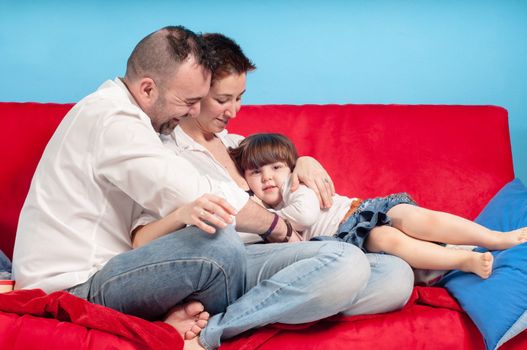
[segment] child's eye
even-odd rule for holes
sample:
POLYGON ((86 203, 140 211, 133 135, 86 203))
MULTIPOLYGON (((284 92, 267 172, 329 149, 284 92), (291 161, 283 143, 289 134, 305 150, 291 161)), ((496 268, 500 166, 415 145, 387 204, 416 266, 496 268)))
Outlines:
POLYGON ((224 104, 228 102, 228 100, 226 99, 216 99, 216 101, 220 104, 224 104))
POLYGON ((260 172, 260 170, 258 169, 254 169, 250 171, 250 175, 258 175, 260 172))
POLYGON ((278 164, 276 164, 272 167, 275 169, 280 169, 284 167, 284 165, 280 163, 278 164))

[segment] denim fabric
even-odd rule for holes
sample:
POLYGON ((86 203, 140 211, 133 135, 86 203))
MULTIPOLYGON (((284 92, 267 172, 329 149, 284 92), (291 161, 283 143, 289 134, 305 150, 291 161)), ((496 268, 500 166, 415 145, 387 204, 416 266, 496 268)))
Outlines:
POLYGON ((357 297, 343 313, 348 316, 357 315, 382 313, 397 310, 404 306, 412 294, 414 283, 414 274, 412 269, 405 261, 398 257, 385 254, 368 253, 366 256, 370 265, 371 274, 366 288, 361 291, 357 297))
POLYGON ((370 232, 374 227, 384 225, 391 225, 391 221, 387 214, 390 209, 399 204, 409 204, 416 205, 415 201, 406 193, 398 193, 384 197, 380 197, 364 200, 355 212, 343 223, 339 227, 336 236, 336 238, 352 244, 364 250, 364 243, 370 232))
POLYGON ((160 319, 165 312, 176 304, 186 300, 199 300, 212 315, 206 328, 201 332, 200 341, 207 349, 219 348, 222 339, 228 339, 250 329, 277 322, 293 324, 313 321, 339 313, 374 313, 388 311, 401 307, 409 297, 413 283, 412 272, 406 263, 395 257, 364 253, 354 246, 343 242, 305 242, 290 244, 257 244, 244 246, 236 233, 231 229, 220 231, 214 235, 207 235, 194 228, 188 228, 158 239, 143 247, 120 255, 112 259, 86 283, 69 290, 74 294, 80 295, 85 294, 88 300, 131 314, 148 319, 160 319))
POLYGON ((9 280, 11 277, 11 263, 9 259, 0 249, 0 279, 5 280, 9 280))
POLYGON ((177 304, 189 300, 197 300, 203 303, 207 311, 212 314, 223 312, 227 306, 241 296, 245 288, 245 273, 246 269, 245 248, 238 235, 231 226, 212 235, 207 234, 194 227, 189 227, 157 239, 144 246, 115 256, 86 283, 68 290, 73 294, 83 297, 92 302, 104 305, 122 312, 150 320, 160 320, 168 310, 177 304))
POLYGON ((276 322, 291 324, 309 322, 342 312, 347 313, 374 313, 394 310, 403 306, 410 296, 413 285, 413 274, 409 266, 399 258, 374 254, 366 255, 354 246, 343 242, 309 242, 290 244, 258 244, 247 247, 247 290, 245 295, 227 308, 226 312, 212 317, 200 336, 200 340, 207 350, 219 347, 221 340, 230 338, 246 330, 276 322))

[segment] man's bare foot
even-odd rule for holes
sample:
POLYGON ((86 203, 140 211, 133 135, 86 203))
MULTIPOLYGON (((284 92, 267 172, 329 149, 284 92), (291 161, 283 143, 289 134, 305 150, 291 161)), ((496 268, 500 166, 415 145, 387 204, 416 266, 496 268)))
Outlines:
MULTIPOLYGON (((185 304, 181 304, 177 305, 169 311, 163 321, 169 324, 175 328, 183 338, 185 340, 190 340, 196 338, 197 336, 206 325, 210 316, 208 312, 204 311, 204 305, 197 301, 192 301, 185 304)), ((201 348, 195 348, 200 350, 201 348)))
POLYGON ((481 277, 481 278, 486 279, 491 275, 492 271, 493 259, 493 255, 489 252, 482 253, 476 252, 470 252, 466 259, 461 270, 474 273, 481 277))
POLYGON ((202 347, 198 340, 198 337, 194 337, 194 338, 189 340, 185 340, 184 345, 184 350, 204 350, 204 347, 202 347))
POLYGON ((507 232, 500 232, 494 231, 493 233, 495 236, 496 242, 491 246, 486 248, 493 250, 500 250, 507 249, 522 243, 527 242, 527 227, 507 232))

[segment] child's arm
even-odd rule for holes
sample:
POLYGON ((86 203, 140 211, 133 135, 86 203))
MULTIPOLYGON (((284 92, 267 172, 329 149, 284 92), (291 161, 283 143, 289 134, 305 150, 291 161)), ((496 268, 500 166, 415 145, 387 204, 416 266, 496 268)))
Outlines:
POLYGON ((304 185, 300 185, 298 189, 294 192, 291 192, 289 187, 291 183, 289 182, 285 184, 282 190, 283 194, 283 207, 275 211, 278 215, 288 220, 297 231, 302 231, 311 226, 317 221, 321 213, 321 211, 318 198, 314 191, 304 185))
MULTIPOLYGON (((131 236, 133 248, 137 248, 148 243, 153 240, 167 234, 178 230, 188 225, 193 225, 210 234, 214 234, 216 231, 215 227, 223 228, 232 223, 233 221, 231 216, 236 214, 235 209, 222 198, 211 194, 205 194, 194 201, 178 208, 166 216, 158 220, 149 223, 145 225, 139 225, 133 229, 131 236)), ((146 213, 139 219, 144 221, 146 213)))

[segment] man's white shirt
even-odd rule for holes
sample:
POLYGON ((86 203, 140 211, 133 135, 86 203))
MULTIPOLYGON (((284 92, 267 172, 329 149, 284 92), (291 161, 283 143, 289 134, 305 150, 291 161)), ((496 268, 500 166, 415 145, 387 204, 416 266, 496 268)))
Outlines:
POLYGON ((14 252, 13 271, 17 289, 26 288, 40 288, 48 292, 70 288, 86 281, 114 256, 131 249, 130 229, 144 209, 159 218, 206 193, 212 193, 225 198, 236 210, 240 210, 248 199, 248 195, 231 181, 222 181, 212 173, 208 175, 196 170, 189 161, 166 148, 153 128, 150 119, 139 107, 121 80, 117 78, 103 84, 99 89, 76 104, 65 117, 48 143, 32 180, 30 189, 20 215, 14 252))

